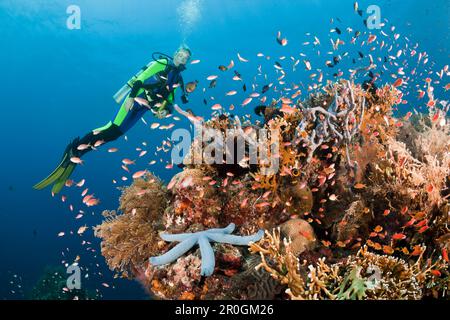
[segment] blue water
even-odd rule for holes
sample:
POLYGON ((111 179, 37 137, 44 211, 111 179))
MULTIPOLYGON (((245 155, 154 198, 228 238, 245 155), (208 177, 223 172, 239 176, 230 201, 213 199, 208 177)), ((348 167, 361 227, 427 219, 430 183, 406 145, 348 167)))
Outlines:
MULTIPOLYGON (((207 0, 199 1, 200 16, 190 24, 182 20, 177 9, 183 1, 91 0, 80 1, 22 0, 0 0, 0 37, 3 43, 0 50, 2 119, 0 188, 2 197, 0 205, 0 299, 24 299, 47 265, 60 265, 62 260, 72 262, 76 255, 81 255, 80 265, 89 269, 89 279, 83 279, 83 285, 93 290, 99 289, 104 298, 141 299, 147 296, 136 282, 114 279, 99 252, 99 242, 89 229, 82 238, 75 233, 81 225, 93 226, 101 222, 101 210, 117 208, 119 192, 111 182, 115 178, 120 186, 130 183, 119 181, 124 172, 120 167, 122 158, 138 158, 136 148, 147 142, 149 155, 137 161, 136 168, 144 169, 153 156, 154 149, 169 132, 149 129, 140 121, 127 135, 128 141, 122 138, 99 151, 88 153, 84 159, 86 164, 78 167, 73 177, 76 181, 86 178, 86 184, 101 200, 101 204, 91 209, 82 206, 78 189, 64 189, 62 193, 69 198, 64 204, 60 199, 61 195, 52 198, 49 190, 35 191, 31 187, 53 170, 69 140, 107 123, 119 108, 111 97, 140 67, 150 61, 152 51, 171 53, 185 40, 193 52, 193 59, 200 59, 201 63, 189 66, 183 75, 186 82, 199 79, 199 88, 190 97, 188 107, 204 117, 210 114, 210 107, 214 102, 239 105, 251 90, 251 83, 258 65, 264 61, 255 56, 259 52, 275 57, 292 55, 300 59, 299 52, 306 52, 314 68, 316 62, 325 71, 324 64, 331 28, 338 26, 344 33, 347 25, 356 30, 366 31, 362 20, 353 10, 353 1, 331 0, 207 0), (245 94, 233 80, 219 80, 217 87, 203 93, 201 89, 208 86, 207 75, 220 73, 216 66, 229 63, 232 58, 250 90, 245 94), (73 3, 81 8, 81 30, 68 30, 66 8, 73 3), (308 31, 322 41, 322 57, 314 56, 309 46, 300 45, 311 40, 308 31), (279 29, 289 42, 286 48, 276 44, 275 37, 279 29), (224 98, 224 93, 232 89, 239 90, 239 95, 224 98), (238 63, 236 52, 249 59, 249 63, 238 63), (114 146, 121 150, 116 154, 108 154, 105 149, 114 146), (87 214, 80 220, 73 219, 81 208, 87 214), (106 282, 115 287, 103 288, 101 282, 106 282), (63 238, 56 237, 61 230, 67 233, 63 238), (203 105, 203 98, 209 99, 209 107, 203 105), (81 245, 82 240, 91 241, 91 245, 81 245), (97 253, 87 252, 87 246, 95 249, 97 253), (75 205, 74 213, 69 210, 69 203, 75 205), (211 103, 210 96, 217 98, 211 103)), ((411 44, 419 43, 419 51, 427 51, 437 72, 448 63, 450 7, 448 0, 371 1, 358 1, 361 10, 372 4, 380 5, 382 17, 388 19, 386 33, 392 23, 400 35, 409 37, 411 44)), ((296 72, 289 74, 289 81, 309 83, 301 61, 296 72)), ((167 171, 162 163, 150 169, 167 181, 177 169, 167 171)), ((272 66, 267 68, 270 82, 276 81, 272 66)), ((189 127, 188 121, 177 122, 177 127, 189 127)), ((144 118, 149 124, 155 121, 148 113, 144 118)), ((412 97, 407 107, 418 106, 412 97)), ((273 66, 274 58, 266 64, 273 66)), ((240 112, 251 113, 251 108, 240 112)), ((436 89, 442 95, 442 89, 436 89)))

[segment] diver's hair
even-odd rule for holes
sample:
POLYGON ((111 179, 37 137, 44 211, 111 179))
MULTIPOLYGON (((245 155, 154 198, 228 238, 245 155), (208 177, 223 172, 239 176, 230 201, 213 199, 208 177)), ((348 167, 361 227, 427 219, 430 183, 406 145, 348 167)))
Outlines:
POLYGON ((187 45, 183 43, 183 45, 182 43, 176 51, 175 54, 182 50, 184 50, 188 52, 191 57, 192 55, 192 53, 190 49, 187 45))

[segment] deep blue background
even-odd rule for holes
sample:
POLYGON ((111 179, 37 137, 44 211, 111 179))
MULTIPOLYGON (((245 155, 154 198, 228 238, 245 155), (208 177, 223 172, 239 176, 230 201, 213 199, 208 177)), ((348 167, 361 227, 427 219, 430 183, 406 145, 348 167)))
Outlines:
MULTIPOLYGON (((82 240, 93 241, 92 248, 99 251, 99 244, 88 230, 83 237, 68 234, 71 229, 76 233, 80 225, 95 225, 101 221, 101 210, 117 208, 119 192, 110 182, 123 176, 120 160, 126 157, 137 159, 137 148, 145 140, 148 144, 148 155, 139 161, 135 169, 143 169, 151 159, 155 148, 169 132, 149 129, 141 122, 127 134, 128 142, 122 139, 110 145, 122 149, 115 155, 102 150, 85 156, 86 165, 78 167, 73 177, 77 181, 85 177, 89 187, 103 202, 92 211, 82 207, 79 194, 82 190, 66 189, 61 192, 69 197, 66 203, 60 202, 60 196, 52 198, 49 191, 35 191, 31 187, 54 168, 69 140, 104 124, 111 119, 118 107, 111 97, 135 71, 150 60, 152 51, 172 53, 184 39, 177 11, 180 1, 95 0, 83 1, 0 0, 1 127, 0 226, 0 298, 24 298, 13 275, 18 274, 23 291, 28 291, 47 265, 58 265, 62 259, 61 252, 65 250, 71 263, 77 254, 81 255, 80 265, 89 268, 92 280, 83 283, 92 289, 99 288, 106 298, 144 298, 145 294, 135 282, 115 281, 115 289, 100 286, 101 281, 111 283, 112 275, 101 256, 95 258, 80 245, 82 240), (66 7, 71 4, 80 5, 82 16, 81 30, 67 30, 66 25, 66 7), (80 220, 73 220, 79 208, 88 213, 80 220), (59 231, 66 231, 66 237, 56 238, 59 231), (69 212, 68 203, 74 203, 75 212, 69 212), (103 272, 104 278, 93 277, 98 271, 103 272), (12 295, 11 290, 20 291, 12 295)), ((331 0, 271 0, 202 0, 201 5, 201 18, 185 38, 194 53, 193 59, 202 59, 200 64, 189 66, 184 75, 185 81, 200 80, 199 88, 191 97, 189 107, 199 114, 207 115, 210 110, 201 103, 203 96, 201 89, 208 84, 206 76, 220 73, 216 67, 234 59, 237 68, 246 78, 248 87, 259 63, 255 54, 260 51, 270 56, 295 55, 308 49, 300 44, 312 38, 305 35, 308 31, 320 38, 324 47, 329 45, 330 19, 339 17, 342 22, 339 26, 344 32, 345 26, 364 31, 362 19, 353 12, 353 1, 331 0), (288 47, 281 47, 274 41, 278 29, 289 39, 288 47), (236 52, 251 60, 246 64, 239 64, 236 52)), ((449 2, 445 0, 372 1, 358 1, 362 10, 372 3, 381 6, 382 17, 397 27, 396 32, 408 36, 412 43, 418 42, 422 51, 428 52, 438 72, 448 61, 449 25, 449 2)), ((239 88, 232 80, 224 80, 214 89, 206 92, 205 97, 216 96, 216 102, 239 105, 246 96, 223 97, 226 91, 239 88)), ((309 81, 301 62, 291 81, 309 81)), ((160 165, 155 173, 167 180, 173 173, 160 165)), ((176 126, 187 127, 187 121, 179 121, 176 126)), ((145 118, 149 124, 155 120, 148 114, 145 118)))

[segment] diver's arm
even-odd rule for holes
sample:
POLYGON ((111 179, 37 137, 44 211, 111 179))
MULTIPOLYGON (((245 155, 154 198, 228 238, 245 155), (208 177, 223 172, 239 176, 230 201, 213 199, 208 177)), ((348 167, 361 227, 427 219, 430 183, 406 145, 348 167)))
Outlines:
POLYGON ((189 101, 185 88, 184 80, 182 76, 180 74, 180 80, 179 82, 181 86, 183 92, 181 93, 183 93, 181 97, 181 100, 183 104, 185 104, 189 102, 189 101))

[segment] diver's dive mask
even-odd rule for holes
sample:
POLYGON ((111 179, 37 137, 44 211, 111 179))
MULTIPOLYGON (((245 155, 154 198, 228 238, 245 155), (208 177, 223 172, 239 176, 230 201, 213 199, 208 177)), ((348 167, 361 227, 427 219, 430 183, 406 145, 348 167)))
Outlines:
POLYGON ((182 65, 186 65, 189 60, 191 56, 190 50, 182 48, 178 50, 177 50, 174 56, 173 61, 176 67, 177 66, 182 65))

